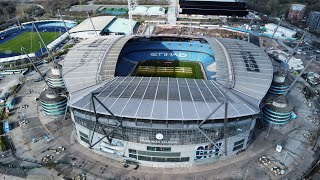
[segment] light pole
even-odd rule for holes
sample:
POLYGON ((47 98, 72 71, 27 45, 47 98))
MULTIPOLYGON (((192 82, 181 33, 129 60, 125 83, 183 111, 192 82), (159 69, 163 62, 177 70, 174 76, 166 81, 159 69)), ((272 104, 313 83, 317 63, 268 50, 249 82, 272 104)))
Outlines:
POLYGON ((128 8, 129 22, 129 35, 132 35, 133 33, 133 29, 132 25, 133 21, 132 23, 133 18, 132 16, 132 12, 135 6, 137 6, 137 0, 127 0, 128 4, 128 8))
POLYGON ((266 135, 265 139, 267 140, 271 127, 270 123, 269 126, 269 128, 266 135))

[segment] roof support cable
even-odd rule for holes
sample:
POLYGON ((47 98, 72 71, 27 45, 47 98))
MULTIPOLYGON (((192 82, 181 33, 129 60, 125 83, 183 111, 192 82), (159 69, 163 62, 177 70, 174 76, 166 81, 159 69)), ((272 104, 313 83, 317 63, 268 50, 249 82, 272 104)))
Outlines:
POLYGON ((106 137, 108 140, 110 144, 115 131, 120 127, 122 127, 122 120, 121 120, 114 115, 97 97, 95 96, 99 93, 91 93, 91 102, 93 106, 93 111, 95 119, 94 125, 92 130, 93 132, 90 140, 90 144, 89 148, 91 148, 93 147, 101 141, 106 137), (95 100, 119 123, 111 130, 111 131, 107 133, 104 128, 102 124, 102 123, 99 122, 99 118, 97 114, 95 103, 95 100), (96 131, 97 124, 98 122, 103 132, 104 136, 94 143, 93 142, 93 138, 96 131))
POLYGON ((223 154, 224 152, 221 148, 221 147, 216 144, 218 143, 215 143, 215 142, 211 140, 211 138, 207 136, 207 134, 203 131, 202 130, 199 126, 198 129, 211 143, 212 143, 215 148, 219 149, 219 152, 220 150, 223 154))
POLYGON ((224 95, 224 103, 222 103, 215 108, 202 122, 198 125, 198 129, 213 145, 213 146, 226 155, 227 155, 227 126, 228 122, 227 113, 227 108, 228 100, 226 95, 224 95), (224 151, 213 141, 211 139, 203 130, 202 132, 201 126, 223 105, 225 105, 224 125, 224 147, 225 145, 224 151))

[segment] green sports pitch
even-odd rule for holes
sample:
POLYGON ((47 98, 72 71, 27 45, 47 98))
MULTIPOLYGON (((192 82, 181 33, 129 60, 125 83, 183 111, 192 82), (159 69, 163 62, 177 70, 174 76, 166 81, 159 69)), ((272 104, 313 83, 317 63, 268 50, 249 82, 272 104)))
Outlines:
MULTIPOLYGON (((21 47, 22 45, 25 49, 26 48, 27 53, 32 53, 37 52, 40 48, 40 44, 42 49, 43 45, 41 42, 40 38, 36 32, 25 32, 1 44, 0 45, 0 53, 12 52, 13 53, 21 53, 21 47)), ((40 32, 41 35, 45 43, 48 44, 58 37, 59 35, 60 37, 60 33, 56 32, 40 32)))
POLYGON ((201 66, 201 64, 197 62, 183 61, 162 61, 152 60, 148 60, 146 61, 141 61, 139 62, 131 75, 133 76, 154 77, 166 77, 185 78, 200 79, 204 79, 204 75, 201 66))

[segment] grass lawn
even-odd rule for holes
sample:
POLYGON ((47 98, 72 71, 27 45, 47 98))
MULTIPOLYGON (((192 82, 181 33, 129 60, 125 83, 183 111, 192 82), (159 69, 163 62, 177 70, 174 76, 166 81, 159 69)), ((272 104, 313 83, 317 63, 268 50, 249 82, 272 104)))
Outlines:
POLYGON ((204 77, 203 73, 201 69, 201 64, 197 62, 183 61, 165 61, 150 60, 146 61, 143 61, 139 62, 131 76, 155 77, 166 77, 185 78, 200 79, 204 79, 204 77))
MULTIPOLYGON (((35 32, 25 32, 8 41, 4 42, 5 43, 0 44, 0 52, 3 53, 12 51, 10 52, 14 53, 21 53, 21 46, 25 47, 27 52, 28 53, 32 53, 37 51, 40 49, 40 45, 39 42, 41 43, 41 47, 43 47, 43 46, 39 37, 37 33, 35 32)), ((52 32, 40 32, 41 35, 45 43, 48 44, 55 39, 60 35, 60 33, 52 32)))

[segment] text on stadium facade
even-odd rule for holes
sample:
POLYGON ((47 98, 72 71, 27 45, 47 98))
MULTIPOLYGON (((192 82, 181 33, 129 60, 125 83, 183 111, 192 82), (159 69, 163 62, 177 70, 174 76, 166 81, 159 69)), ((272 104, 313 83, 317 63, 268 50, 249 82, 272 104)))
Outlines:
POLYGON ((259 68, 256 61, 255 60, 252 54, 250 53, 252 52, 244 51, 240 51, 241 54, 245 63, 247 71, 251 71, 260 72, 259 69, 259 68))
POLYGON ((154 52, 150 53, 150 55, 151 56, 155 57, 153 56, 160 57, 162 56, 167 57, 187 57, 187 54, 183 53, 174 53, 160 52, 154 52))

